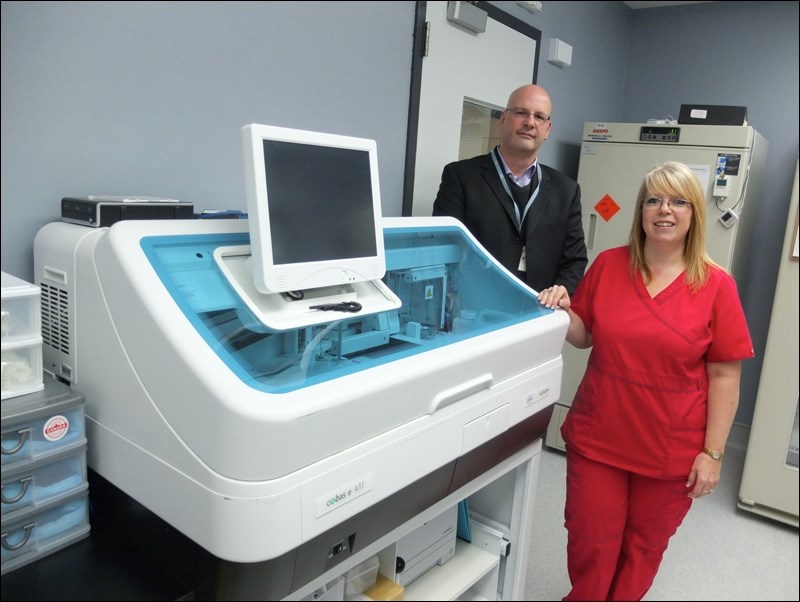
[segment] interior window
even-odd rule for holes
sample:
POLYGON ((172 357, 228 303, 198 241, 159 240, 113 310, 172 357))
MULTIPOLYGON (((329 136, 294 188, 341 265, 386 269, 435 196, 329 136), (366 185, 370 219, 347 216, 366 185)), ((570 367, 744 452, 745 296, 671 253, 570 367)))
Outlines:
POLYGON ((487 153, 499 143, 499 121, 501 110, 485 104, 481 104, 477 101, 464 99, 463 103, 458 160, 464 159, 487 153))

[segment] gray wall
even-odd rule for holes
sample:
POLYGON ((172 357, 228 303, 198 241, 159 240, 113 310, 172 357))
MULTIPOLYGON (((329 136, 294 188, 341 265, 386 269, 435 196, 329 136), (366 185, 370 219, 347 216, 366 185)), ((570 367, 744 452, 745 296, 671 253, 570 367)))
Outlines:
POLYGON ((551 133, 540 154, 543 161, 577 178, 580 146, 584 121, 624 121, 625 88, 631 35, 635 12, 620 2, 570 2, 545 1, 541 12, 532 14, 512 1, 499 1, 490 3, 518 18, 526 21, 542 32, 542 43, 537 83, 548 89, 553 102, 553 123, 551 133), (560 67, 546 61, 551 38, 560 39, 573 47, 572 65, 568 67, 560 67))
POLYGON ((798 80, 800 48, 798 32, 798 2, 712 2, 675 8, 637 11, 633 29, 624 114, 626 121, 640 121, 669 114, 676 116, 682 103, 747 106, 748 123, 765 137, 769 146, 753 234, 752 251, 744 279, 739 286, 757 357, 743 363, 740 407, 736 417, 737 423, 751 425, 758 388, 786 224, 796 217, 788 215, 795 170, 798 158, 798 80))
MULTIPOLYGON (((409 94, 414 2, 2 2, 2 270, 32 281, 32 240, 41 225, 60 218, 59 201, 65 195, 126 193, 169 196, 193 202, 196 209, 245 208, 239 130, 244 123, 265 123, 372 138, 378 142, 384 215, 400 216, 409 94)), ((585 121, 639 121, 677 113, 682 103, 747 105, 750 123, 771 143, 744 303, 759 358, 745 363, 738 423, 751 424, 798 147, 798 2, 711 3, 632 11, 621 2, 543 2, 543 12, 531 14, 510 0, 491 3, 543 31, 539 81, 553 96, 554 129, 541 155, 544 161, 576 177, 582 126, 585 121), (573 46, 573 65, 562 69, 545 61, 550 38, 558 38, 573 46)))
POLYGON ((263 123, 375 139, 378 143, 382 196, 386 215, 400 215, 415 3, 411 2, 2 2, 2 269, 27 280, 32 280, 32 246, 35 233, 47 222, 60 219, 60 198, 71 195, 108 194, 165 196, 193 202, 196 210, 219 208, 245 209, 240 128, 247 123, 263 123))
POLYGON ((783 238, 787 221, 791 190, 798 153, 798 136, 800 49, 798 2, 715 2, 632 11, 619 2, 550 2, 543 2, 544 10, 532 16, 513 2, 492 2, 496 5, 541 29, 544 59, 540 62, 539 83, 548 89, 554 101, 554 130, 542 154, 543 159, 576 177, 582 124, 586 121, 642 122, 671 115, 677 118, 682 103, 747 106, 749 123, 767 139, 769 147, 746 281, 739 283, 757 358, 743 362, 740 405, 736 418, 737 424, 751 425, 762 365, 783 238), (545 61, 550 38, 559 38, 573 46, 572 66, 562 69, 545 61))

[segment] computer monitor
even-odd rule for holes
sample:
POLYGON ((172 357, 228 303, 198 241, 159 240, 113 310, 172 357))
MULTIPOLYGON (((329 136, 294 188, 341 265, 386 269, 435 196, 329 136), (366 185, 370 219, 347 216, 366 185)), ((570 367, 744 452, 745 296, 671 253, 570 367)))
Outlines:
POLYGON ((381 279, 386 274, 376 145, 373 140, 255 124, 242 127, 242 136, 253 275, 256 289, 263 293, 286 293, 381 279))

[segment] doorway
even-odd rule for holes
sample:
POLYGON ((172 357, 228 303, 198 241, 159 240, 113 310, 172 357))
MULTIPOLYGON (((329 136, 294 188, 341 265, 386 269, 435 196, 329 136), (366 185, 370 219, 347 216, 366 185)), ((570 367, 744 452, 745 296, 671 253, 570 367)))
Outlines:
POLYGON ((477 34, 447 19, 448 1, 417 2, 412 65, 412 77, 402 215, 430 216, 444 166, 449 162, 487 152, 496 144, 497 121, 511 91, 523 83, 536 83, 541 35, 540 31, 485 2, 477 2, 476 6, 487 13, 486 31, 477 34))

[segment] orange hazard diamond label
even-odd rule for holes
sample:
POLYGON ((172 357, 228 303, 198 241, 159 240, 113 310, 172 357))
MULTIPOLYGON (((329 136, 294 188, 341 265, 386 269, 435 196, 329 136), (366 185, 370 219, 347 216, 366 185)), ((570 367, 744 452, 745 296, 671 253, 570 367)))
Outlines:
POLYGON ((620 209, 620 206, 616 203, 612 197, 607 194, 593 207, 597 212, 605 221, 609 221, 620 209))

